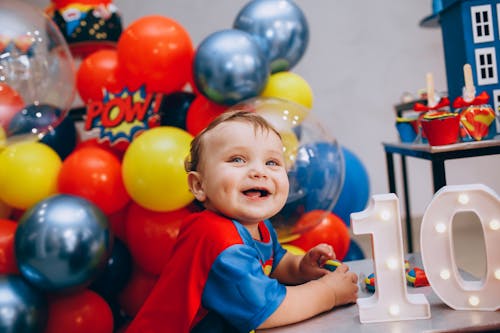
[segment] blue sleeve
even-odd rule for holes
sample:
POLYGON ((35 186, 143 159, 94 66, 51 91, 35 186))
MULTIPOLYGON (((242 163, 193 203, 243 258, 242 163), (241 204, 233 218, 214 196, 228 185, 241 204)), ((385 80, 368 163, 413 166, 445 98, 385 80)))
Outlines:
POLYGON ((280 305, 286 294, 286 288, 276 280, 265 275, 258 258, 258 253, 254 248, 244 245, 233 245, 219 255, 212 266, 203 292, 202 303, 205 308, 217 312, 241 332, 249 332, 263 323, 280 305))
POLYGON ((278 238, 276 232, 274 228, 269 220, 265 220, 265 223, 270 233, 273 245, 273 250, 274 256, 273 254, 274 259, 273 263, 272 272, 276 268, 283 257, 286 253, 287 252, 281 245, 278 240, 278 238))

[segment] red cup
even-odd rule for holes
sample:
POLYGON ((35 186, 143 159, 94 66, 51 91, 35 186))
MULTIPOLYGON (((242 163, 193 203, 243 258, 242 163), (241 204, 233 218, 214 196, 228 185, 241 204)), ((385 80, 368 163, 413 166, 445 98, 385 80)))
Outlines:
POLYGON ((458 139, 459 135, 459 127, 460 119, 458 114, 452 114, 448 113, 441 116, 434 116, 429 118, 423 117, 421 121, 421 125, 430 145, 435 146, 451 144, 456 143, 458 139))

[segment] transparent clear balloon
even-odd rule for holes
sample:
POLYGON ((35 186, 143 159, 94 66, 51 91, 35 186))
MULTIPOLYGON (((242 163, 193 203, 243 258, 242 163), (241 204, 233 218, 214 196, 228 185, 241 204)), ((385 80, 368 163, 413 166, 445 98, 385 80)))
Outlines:
POLYGON ((0 145, 20 141, 40 139, 43 135, 58 125, 67 114, 74 100, 76 91, 75 84, 75 68, 73 59, 65 39, 58 28, 46 14, 40 8, 32 6, 22 1, 1 0, 0 5, 0 145), (15 131, 9 128, 13 118, 17 123, 15 131), (24 124, 23 130, 19 130, 19 123, 24 124), (40 106, 44 106, 43 110, 35 110, 40 106), (42 122, 36 122, 37 118, 43 118, 42 122), (49 116, 43 113, 50 109, 49 116), (31 118, 27 122, 26 117, 31 118))
POLYGON ((284 154, 290 186, 287 202, 281 211, 271 219, 281 241, 290 240, 309 230, 321 222, 321 217, 316 221, 298 224, 297 223, 305 213, 315 210, 323 210, 326 216, 335 206, 343 186, 345 172, 343 156, 341 147, 336 139, 308 109, 297 103, 282 99, 270 97, 257 97, 235 105, 230 109, 241 109, 253 111, 261 115, 274 126, 281 135, 284 147, 284 154))

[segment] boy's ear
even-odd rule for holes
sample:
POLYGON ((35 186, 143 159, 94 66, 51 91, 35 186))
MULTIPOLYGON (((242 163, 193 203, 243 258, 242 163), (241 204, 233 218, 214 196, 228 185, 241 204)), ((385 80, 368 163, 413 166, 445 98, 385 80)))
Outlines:
POLYGON ((194 171, 192 171, 188 173, 188 185, 190 190, 197 200, 201 202, 204 202, 206 198, 206 194, 205 193, 202 184, 201 176, 198 172, 194 171))

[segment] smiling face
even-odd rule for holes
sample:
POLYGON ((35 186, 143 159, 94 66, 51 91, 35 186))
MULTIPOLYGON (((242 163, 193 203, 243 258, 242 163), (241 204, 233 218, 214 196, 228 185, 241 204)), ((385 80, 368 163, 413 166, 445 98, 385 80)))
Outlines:
POLYGON ((283 155, 283 145, 278 135, 271 130, 258 127, 251 123, 238 120, 232 120, 220 124, 205 134, 201 144, 201 156, 197 171, 191 171, 188 176, 189 186, 198 201, 202 202, 206 208, 238 221, 244 225, 253 224, 271 217, 280 211, 286 202, 289 186, 283 155))

